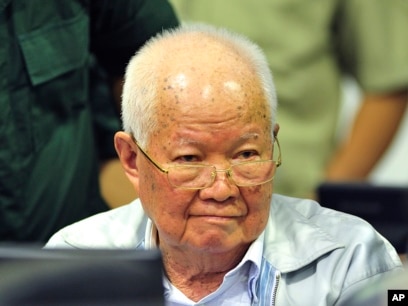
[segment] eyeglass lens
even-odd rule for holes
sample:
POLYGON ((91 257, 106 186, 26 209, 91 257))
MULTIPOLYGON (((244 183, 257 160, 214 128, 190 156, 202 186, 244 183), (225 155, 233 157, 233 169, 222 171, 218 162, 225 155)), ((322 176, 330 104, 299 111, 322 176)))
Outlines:
POLYGON ((217 170, 214 166, 200 165, 191 165, 187 166, 183 165, 177 166, 173 166, 168 169, 168 179, 171 184, 176 187, 198 189, 208 187, 212 184, 215 179, 217 172, 226 172, 227 176, 238 186, 251 186, 265 183, 273 179, 276 167, 276 163, 270 159, 266 161, 247 162, 233 165, 228 170, 217 170))

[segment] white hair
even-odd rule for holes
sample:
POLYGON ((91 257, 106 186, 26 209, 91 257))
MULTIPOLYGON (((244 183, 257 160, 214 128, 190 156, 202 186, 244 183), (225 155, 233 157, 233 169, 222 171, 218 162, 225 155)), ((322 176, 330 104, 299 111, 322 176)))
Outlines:
MULTIPOLYGON (((245 37, 222 28, 218 28, 205 24, 192 23, 188 24, 184 24, 174 29, 166 30, 152 38, 132 57, 126 69, 125 80, 122 97, 122 118, 124 131, 132 134, 141 146, 146 146, 152 133, 158 128, 157 108, 159 107, 158 90, 160 71, 160 66, 166 63, 169 58, 166 48, 168 41, 172 44, 177 43, 177 38, 187 34, 202 35, 202 37, 209 37, 226 46, 232 49, 239 54, 251 65, 260 81, 266 99, 269 107, 271 122, 271 130, 272 134, 276 121, 276 115, 277 103, 276 92, 271 73, 268 63, 264 54, 258 46, 245 37)), ((196 52, 201 52, 198 48, 196 52)))

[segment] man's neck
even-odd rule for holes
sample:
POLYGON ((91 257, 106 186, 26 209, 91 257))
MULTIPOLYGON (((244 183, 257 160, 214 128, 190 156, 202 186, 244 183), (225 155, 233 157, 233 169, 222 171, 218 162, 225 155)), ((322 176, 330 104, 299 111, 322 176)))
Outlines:
POLYGON ((178 250, 169 250, 161 245, 162 256, 166 274, 171 283, 181 291, 187 297, 194 301, 198 301, 202 298, 215 291, 222 283, 225 275, 236 266, 237 266, 244 256, 247 248, 238 251, 230 252, 226 254, 214 254, 202 252, 185 252, 178 250))

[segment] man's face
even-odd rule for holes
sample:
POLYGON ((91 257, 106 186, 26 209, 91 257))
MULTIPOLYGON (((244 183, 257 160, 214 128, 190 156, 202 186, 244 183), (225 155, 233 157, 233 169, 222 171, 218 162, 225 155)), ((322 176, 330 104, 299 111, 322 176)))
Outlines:
MULTIPOLYGON (((268 112, 261 89, 257 83, 248 76, 249 72, 241 73, 220 70, 217 74, 190 72, 182 69, 183 73, 177 73, 162 79, 161 105, 158 115, 160 127, 152 136, 149 144, 146 149, 149 155, 165 168, 175 164, 199 163, 213 165, 218 169, 225 169, 235 163, 255 159, 270 159, 272 155, 271 133, 268 112)), ((168 247, 190 251, 219 253, 239 251, 246 248, 263 231, 268 219, 272 189, 272 182, 252 187, 238 187, 227 178, 225 173, 219 172, 212 186, 201 190, 185 190, 173 187, 169 183, 166 175, 153 166, 142 154, 138 154, 137 163, 139 174, 138 192, 145 210, 158 229, 161 248, 168 247)))

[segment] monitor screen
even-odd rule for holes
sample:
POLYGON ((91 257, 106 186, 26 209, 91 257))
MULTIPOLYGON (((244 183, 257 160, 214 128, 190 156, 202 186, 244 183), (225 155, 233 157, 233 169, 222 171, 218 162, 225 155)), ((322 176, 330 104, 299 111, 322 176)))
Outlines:
POLYGON ((408 186, 383 186, 366 183, 325 183, 318 187, 317 194, 320 204, 323 206, 355 215, 367 221, 380 233, 391 242, 399 254, 407 253, 408 239, 408 186))
POLYGON ((139 250, 119 249, 111 250, 91 249, 87 250, 69 249, 42 249, 38 247, 17 245, 5 246, 0 246, 0 305, 114 305, 131 305, 164 306, 162 275, 163 271, 161 256, 159 250, 139 250))

